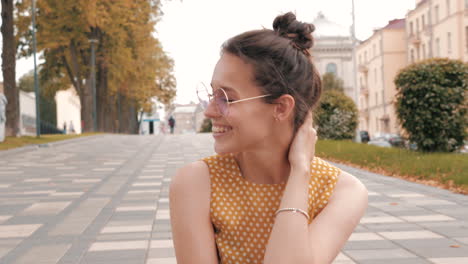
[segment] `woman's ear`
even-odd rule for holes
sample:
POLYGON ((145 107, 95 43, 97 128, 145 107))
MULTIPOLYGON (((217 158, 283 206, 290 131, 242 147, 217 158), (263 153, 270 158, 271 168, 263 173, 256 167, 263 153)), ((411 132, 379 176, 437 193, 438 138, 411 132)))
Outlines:
POLYGON ((287 120, 293 115, 294 111, 295 104, 295 100, 292 96, 288 94, 284 94, 275 100, 274 117, 276 120, 280 121, 287 120))

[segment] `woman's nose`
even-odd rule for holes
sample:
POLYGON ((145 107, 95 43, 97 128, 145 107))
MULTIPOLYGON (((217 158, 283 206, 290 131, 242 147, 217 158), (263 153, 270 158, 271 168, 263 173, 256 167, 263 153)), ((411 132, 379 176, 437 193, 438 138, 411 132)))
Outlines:
POLYGON ((218 109, 214 100, 210 100, 212 101, 209 101, 207 106, 204 112, 205 117, 209 118, 213 118, 220 117, 221 115, 220 111, 218 109))

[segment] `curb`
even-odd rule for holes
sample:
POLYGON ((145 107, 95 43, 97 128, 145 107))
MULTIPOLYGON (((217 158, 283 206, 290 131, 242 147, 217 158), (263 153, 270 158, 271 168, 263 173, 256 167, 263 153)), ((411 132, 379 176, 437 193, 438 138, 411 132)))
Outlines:
POLYGON ((0 158, 12 155, 26 152, 38 149, 39 148, 44 145, 45 146, 53 147, 74 143, 89 140, 94 138, 103 136, 107 136, 109 134, 104 134, 100 135, 93 135, 76 138, 71 139, 67 139, 43 144, 33 144, 7 150, 1 150, 0 153, 0 158))

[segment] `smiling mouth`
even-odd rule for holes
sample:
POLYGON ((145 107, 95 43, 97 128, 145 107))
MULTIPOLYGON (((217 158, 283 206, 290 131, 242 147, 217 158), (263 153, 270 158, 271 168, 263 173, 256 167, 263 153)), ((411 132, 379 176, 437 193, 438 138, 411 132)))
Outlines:
POLYGON ((228 131, 232 130, 232 128, 223 126, 213 126, 212 128, 212 132, 218 134, 220 134, 228 132, 228 131))

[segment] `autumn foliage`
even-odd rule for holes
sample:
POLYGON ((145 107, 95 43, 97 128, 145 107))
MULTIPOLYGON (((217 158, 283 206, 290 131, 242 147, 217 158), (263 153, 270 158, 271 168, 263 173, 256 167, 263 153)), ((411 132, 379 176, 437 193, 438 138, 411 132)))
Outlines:
MULTIPOLYGON (((173 61, 165 53, 160 42, 156 37, 155 26, 161 16, 160 1, 150 0, 122 0, 118 1, 104 0, 37 0, 37 39, 38 51, 42 53, 45 61, 40 70, 41 88, 52 94, 61 89, 67 89, 72 85, 79 95, 81 104, 81 114, 85 131, 92 130, 92 106, 93 102, 91 82, 91 39, 96 39, 96 81, 98 130, 108 132, 136 133, 138 129, 138 112, 142 110, 151 111, 151 98, 156 97, 163 103, 169 103, 175 95, 175 79, 172 73, 173 61)), ((19 52, 24 57, 30 54, 30 15, 28 11, 29 0, 17 5, 18 14, 17 18, 19 52)))

